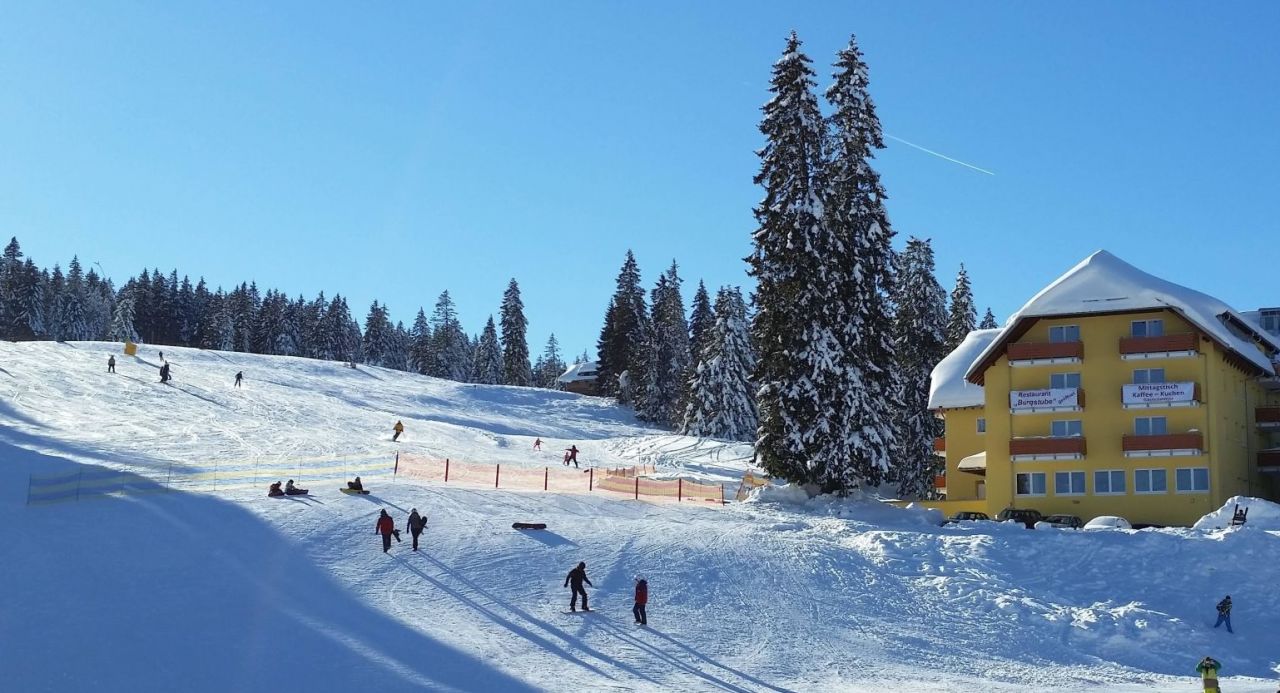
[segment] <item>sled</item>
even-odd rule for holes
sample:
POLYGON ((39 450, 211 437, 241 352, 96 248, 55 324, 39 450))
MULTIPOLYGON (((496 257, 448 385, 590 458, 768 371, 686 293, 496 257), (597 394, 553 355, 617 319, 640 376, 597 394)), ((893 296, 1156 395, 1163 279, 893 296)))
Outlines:
POLYGON ((274 498, 285 497, 286 493, 285 495, 282 491, 281 493, 269 493, 268 496, 274 498))
POLYGON ((364 489, 358 490, 347 488, 341 488, 340 491, 345 494, 352 495, 368 495, 371 491, 364 489))
POLYGON ((527 523, 515 522, 512 526, 513 529, 522 530, 546 530, 546 524, 542 523, 527 523))
POLYGON ((567 615, 584 614, 598 613, 598 609, 591 609, 589 610, 579 609, 575 611, 566 610, 562 612, 567 615))
POLYGON ((300 490, 291 493, 287 492, 284 494, 287 496, 305 496, 309 495, 309 490, 300 490))

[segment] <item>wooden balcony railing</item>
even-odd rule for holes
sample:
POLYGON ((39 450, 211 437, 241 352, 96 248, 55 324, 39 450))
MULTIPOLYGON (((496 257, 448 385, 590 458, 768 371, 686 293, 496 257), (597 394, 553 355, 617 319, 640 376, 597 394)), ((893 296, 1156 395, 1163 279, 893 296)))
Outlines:
POLYGON ((1010 455, 1037 455, 1086 454, 1086 442, 1084 436, 1078 437, 1050 437, 1014 438, 1010 440, 1010 455))
POLYGON ((1260 451, 1257 455, 1258 466, 1262 468, 1280 471, 1280 448, 1273 450, 1266 450, 1260 451))
POLYGON ((933 453, 939 455, 945 455, 945 437, 936 437, 933 442, 933 453))
POLYGON ((934 481, 934 485, 935 489, 946 489, 946 477, 943 475, 936 475, 934 481))
POLYGON ((1156 451, 1167 450, 1203 450, 1203 435, 1199 432, 1180 433, 1157 435, 1135 435, 1127 434, 1123 436, 1122 448, 1124 452, 1156 451))
POLYGON ((1083 343, 1079 341, 1073 342, 1046 342, 1012 343, 1007 346, 1007 356, 1010 361, 1033 360, 1063 358, 1083 358, 1083 343))
POLYGON ((1124 355, 1133 354, 1167 352, 1199 351, 1199 338, 1197 334, 1191 333, 1147 337, 1128 337, 1120 339, 1119 348, 1120 353, 1124 355))
POLYGON ((1270 406, 1268 407, 1258 407, 1256 410, 1256 422, 1259 424, 1280 424, 1280 406, 1270 406))

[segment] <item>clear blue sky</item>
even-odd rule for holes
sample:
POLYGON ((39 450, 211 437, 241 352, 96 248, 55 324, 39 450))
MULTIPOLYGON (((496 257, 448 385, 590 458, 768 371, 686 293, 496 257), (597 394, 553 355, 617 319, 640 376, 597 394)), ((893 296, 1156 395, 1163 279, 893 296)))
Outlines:
POLYGON ((991 177, 893 142, 879 157, 897 233, 933 238, 945 287, 963 261, 973 276, 977 302, 1003 318, 1054 277, 1098 247, 1245 309, 1280 304, 1276 275, 1280 189, 1280 4, 1272 2, 891 3, 659 2, 172 3, 171 2, 9 2, 0 7, 0 235, 16 235, 39 264, 98 261, 117 280, 145 267, 176 268, 224 287, 248 278, 291 293, 344 292, 360 319, 375 296, 407 323, 446 287, 456 296, 467 330, 478 331, 513 275, 523 287, 534 354, 553 330, 570 353, 592 348, 623 252, 634 248, 648 284, 675 257, 682 265, 688 299, 695 284, 744 284, 757 170, 758 120, 772 66, 791 28, 798 30, 826 88, 834 53, 856 32, 871 67, 872 88, 886 132, 997 173, 991 177))

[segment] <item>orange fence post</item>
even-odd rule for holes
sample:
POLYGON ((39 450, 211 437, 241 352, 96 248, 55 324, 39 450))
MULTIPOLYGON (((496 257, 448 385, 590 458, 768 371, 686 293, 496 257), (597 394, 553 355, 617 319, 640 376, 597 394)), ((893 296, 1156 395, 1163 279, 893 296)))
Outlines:
POLYGON ((449 460, 447 457, 445 462, 444 479, 444 483, 448 483, 449 471, 449 460))
POLYGON ((721 498, 720 500, 721 504, 725 504, 724 495, 724 485, 722 482, 720 485, 721 494, 721 498))
POLYGON ((495 489, 499 488, 500 468, 500 464, 495 464, 495 489))
POLYGON ((549 473, 549 467, 544 467, 544 491, 548 491, 549 473))
POLYGON ((635 485, 635 499, 638 500, 639 492, 640 479, 637 475, 635 485))
POLYGON ((678 480, 678 502, 682 500, 682 492, 683 482, 682 478, 678 480))

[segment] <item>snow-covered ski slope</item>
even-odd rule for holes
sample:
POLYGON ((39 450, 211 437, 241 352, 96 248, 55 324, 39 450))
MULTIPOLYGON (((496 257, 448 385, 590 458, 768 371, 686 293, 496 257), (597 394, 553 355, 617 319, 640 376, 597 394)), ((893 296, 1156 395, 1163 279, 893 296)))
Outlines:
POLYGON ((0 626, 4 691, 452 690, 459 691, 1161 691, 1196 690, 1191 669, 1206 654, 1224 662, 1224 690, 1272 693, 1280 656, 1279 532, 1259 526, 1217 531, 1044 532, 998 524, 937 528, 924 515, 863 501, 799 501, 783 491, 723 508, 627 501, 601 495, 560 495, 374 479, 369 497, 343 496, 336 480, 311 484, 312 498, 269 499, 262 488, 144 494, 25 507, 28 475, 106 467, 154 476, 171 464, 205 469, 210 462, 250 461, 277 468, 314 457, 388 459, 398 450, 479 462, 556 466, 564 448, 576 443, 587 465, 657 464, 661 475, 731 481, 747 467, 747 449, 656 433, 602 400, 544 391, 462 385, 378 369, 304 360, 164 348, 176 379, 172 387, 158 384, 156 349, 145 346, 138 359, 118 355, 118 374, 106 374, 106 358, 118 344, 0 344, 0 626), (372 530, 379 509, 388 509, 401 526, 410 507, 430 516, 421 553, 400 542, 384 555, 372 530), (565 573, 580 560, 587 561, 594 614, 566 614, 565 573), (639 573, 650 581, 649 628, 635 627, 630 614, 632 578, 639 573), (1214 605, 1225 593, 1233 596, 1235 635, 1212 629, 1214 605), (547 522, 546 532, 514 532, 513 521, 547 522), (401 444, 389 442, 397 418, 408 428, 401 444), (231 387, 237 370, 245 372, 245 388, 231 387), (542 436, 545 453, 531 451, 533 438, 542 436))

